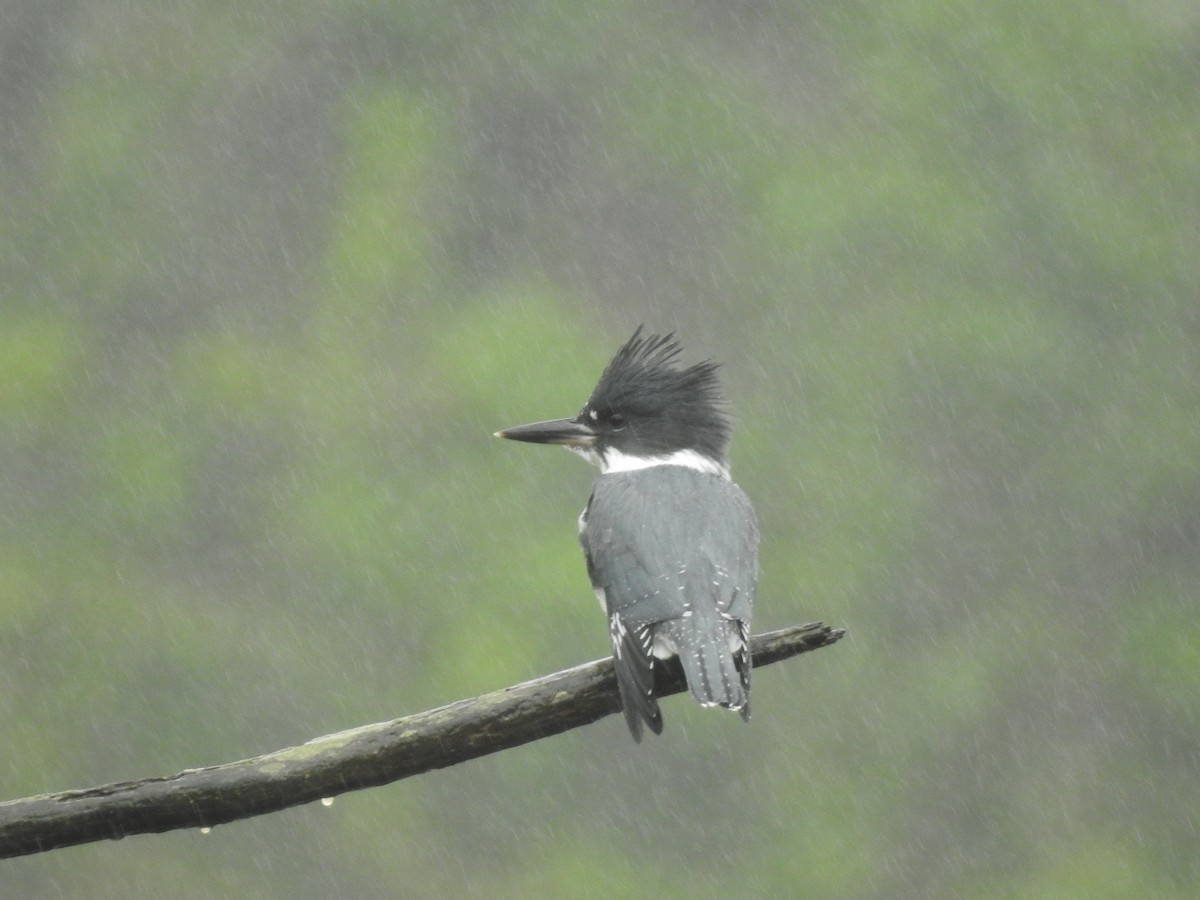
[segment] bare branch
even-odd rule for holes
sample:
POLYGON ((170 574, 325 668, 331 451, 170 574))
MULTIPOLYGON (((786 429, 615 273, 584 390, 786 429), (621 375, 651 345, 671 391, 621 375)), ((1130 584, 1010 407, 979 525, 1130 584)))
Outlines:
MULTIPOLYGON (((214 826, 393 781, 482 756, 587 724, 621 709, 610 658, 585 664, 505 689, 398 719, 319 737, 300 745, 246 760, 129 782, 0 802, 0 858, 24 855, 104 839, 117 839, 134 834, 214 826)), ((753 637, 751 645, 755 669, 838 641, 845 632, 815 622, 753 637)), ((661 697, 686 689, 677 661, 657 668, 656 691, 661 697)))

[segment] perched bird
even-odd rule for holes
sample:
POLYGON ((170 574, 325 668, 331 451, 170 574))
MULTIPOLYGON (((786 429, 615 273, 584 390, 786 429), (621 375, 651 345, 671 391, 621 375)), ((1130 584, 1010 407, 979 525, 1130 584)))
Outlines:
POLYGON ((682 347, 672 334, 643 336, 640 326, 607 366, 578 416, 508 428, 495 436, 514 440, 566 446, 601 468, 587 504, 579 518, 579 536, 592 586, 607 616, 621 701, 628 726, 636 742, 641 740, 643 724, 657 735, 664 725, 654 690, 653 661, 678 655, 692 696, 704 706, 722 706, 750 719, 750 621, 757 580, 757 523, 749 500, 730 478, 726 450, 732 424, 723 410, 715 363, 707 360, 682 369, 675 364, 682 347))

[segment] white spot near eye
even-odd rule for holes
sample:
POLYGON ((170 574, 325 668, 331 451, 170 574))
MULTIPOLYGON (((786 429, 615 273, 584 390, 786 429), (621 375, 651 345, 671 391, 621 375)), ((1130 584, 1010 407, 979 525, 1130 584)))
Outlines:
POLYGON ((599 417, 597 411, 593 409, 589 409, 587 413, 587 417, 590 421, 594 422, 598 421, 599 417))

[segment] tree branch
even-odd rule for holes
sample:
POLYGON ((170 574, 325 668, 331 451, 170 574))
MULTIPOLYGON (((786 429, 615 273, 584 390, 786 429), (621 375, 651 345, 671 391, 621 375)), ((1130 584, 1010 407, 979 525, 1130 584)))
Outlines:
MULTIPOLYGON (((214 826, 397 780, 506 749, 590 723, 621 710, 611 659, 601 659, 471 699, 383 723, 373 724, 317 738, 300 745, 250 759, 158 777, 0 802, 0 858, 19 856, 105 839, 118 839, 133 834, 214 826)), ((751 642, 755 669, 836 642, 845 632, 815 623, 755 636, 751 642)), ((677 660, 666 666, 656 665, 656 695, 665 696, 687 689, 677 660)))

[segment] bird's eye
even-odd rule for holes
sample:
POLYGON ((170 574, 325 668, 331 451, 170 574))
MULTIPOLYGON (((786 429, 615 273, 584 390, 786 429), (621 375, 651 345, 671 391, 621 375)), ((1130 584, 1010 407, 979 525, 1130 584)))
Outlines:
POLYGON ((619 413, 614 413, 610 416, 609 421, 610 427, 615 431, 619 431, 625 427, 627 423, 626 417, 619 413))

